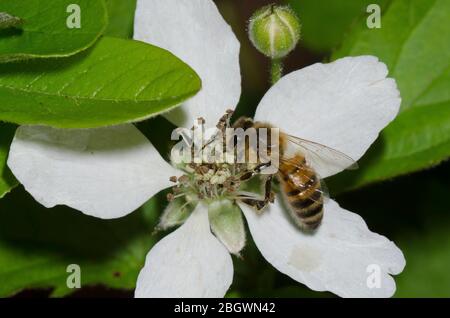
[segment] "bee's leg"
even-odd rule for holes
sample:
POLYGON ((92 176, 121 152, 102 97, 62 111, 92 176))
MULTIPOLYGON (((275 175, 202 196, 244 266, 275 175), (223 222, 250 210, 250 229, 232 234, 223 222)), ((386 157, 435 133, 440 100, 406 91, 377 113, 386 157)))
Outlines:
POLYGON ((266 179, 265 184, 265 201, 268 203, 273 203, 274 201, 274 194, 272 190, 272 183, 273 175, 269 175, 266 179))
POLYGON ((259 174, 263 168, 265 168, 271 165, 270 162, 268 163, 261 164, 257 166, 252 170, 247 172, 240 177, 240 181, 246 181, 250 179, 257 174, 259 174))
POLYGON ((266 162, 268 163, 264 163, 260 164, 254 168, 255 173, 260 173, 263 169, 271 166, 271 162, 266 162))
POLYGON ((268 175, 270 176, 267 176, 264 185, 264 191, 265 195, 263 200, 261 200, 259 204, 260 204, 261 208, 257 210, 260 212, 264 210, 269 204, 274 202, 274 194, 272 191, 272 180, 273 176, 272 175, 268 175))
POLYGON ((252 199, 248 198, 241 198, 240 201, 250 206, 256 210, 258 212, 256 213, 261 213, 263 209, 267 206, 267 202, 266 204, 265 200, 252 199))
POLYGON ((258 213, 262 213, 263 211, 269 204, 274 202, 274 195, 272 191, 272 181, 273 177, 274 176, 270 175, 266 178, 264 185, 264 190, 265 194, 264 199, 255 199, 246 197, 240 199, 241 201, 242 202, 254 208, 258 213))

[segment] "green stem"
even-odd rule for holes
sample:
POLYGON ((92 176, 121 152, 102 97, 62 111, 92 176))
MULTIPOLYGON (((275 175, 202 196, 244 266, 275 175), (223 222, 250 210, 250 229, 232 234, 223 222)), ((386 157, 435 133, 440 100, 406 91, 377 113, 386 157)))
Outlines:
POLYGON ((273 85, 282 77, 283 67, 282 60, 280 59, 272 59, 271 62, 271 72, 270 70, 271 78, 271 84, 273 85))

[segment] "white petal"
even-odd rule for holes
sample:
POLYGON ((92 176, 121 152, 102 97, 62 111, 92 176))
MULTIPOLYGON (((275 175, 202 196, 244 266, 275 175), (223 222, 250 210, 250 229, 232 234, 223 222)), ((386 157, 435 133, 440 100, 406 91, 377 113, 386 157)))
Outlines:
POLYGON ((382 236, 370 231, 361 217, 355 214, 340 208, 336 202, 330 200, 325 204, 323 221, 316 233, 308 235, 300 231, 289 219, 279 199, 269 209, 259 216, 250 208, 242 204, 242 208, 247 219, 252 236, 257 246, 266 260, 281 272, 317 291, 330 291, 342 297, 391 297, 395 291, 395 280, 388 274, 399 274, 405 266, 405 260, 402 253, 393 242, 382 236), (380 288, 370 288, 366 281, 373 283, 371 274, 373 270, 373 266, 380 270, 380 288))
POLYGON ((22 126, 18 128, 10 150, 8 165, 16 177, 37 201, 49 208, 58 205, 66 205, 90 215, 105 219, 121 217, 135 210, 155 194, 170 185, 169 177, 178 172, 162 159, 158 152, 140 131, 131 124, 109 128, 78 130, 65 130, 34 126, 22 126))
POLYGON ((212 127, 216 125, 220 117, 224 114, 226 109, 233 108, 237 105, 241 91, 241 80, 239 64, 239 53, 240 45, 230 27, 223 19, 213 1, 209 0, 138 0, 135 18, 134 33, 134 38, 166 49, 181 59, 193 68, 199 75, 202 81, 202 90, 193 98, 189 100, 181 107, 168 114, 168 118, 178 126, 191 127, 195 119, 202 117, 206 119, 207 126, 212 127))
POLYGON ((199 204, 196 209, 189 218, 181 227, 164 238, 153 247, 147 256, 144 268, 140 272, 137 282, 135 297, 144 298, 156 297, 163 298, 168 297, 172 298, 223 297, 231 284, 233 277, 233 266, 231 257, 226 249, 211 233, 209 225, 207 207, 199 204))
MULTIPOLYGON (((269 121, 286 133, 322 144, 342 152, 355 160, 359 159, 375 140, 382 129, 395 118, 401 102, 396 84, 393 79, 386 79, 388 72, 386 65, 378 61, 377 57, 369 56, 343 58, 328 64, 316 64, 286 75, 269 90, 262 100, 256 111, 255 120, 269 121)), ((340 171, 339 167, 330 167, 317 172, 324 178, 340 171)))

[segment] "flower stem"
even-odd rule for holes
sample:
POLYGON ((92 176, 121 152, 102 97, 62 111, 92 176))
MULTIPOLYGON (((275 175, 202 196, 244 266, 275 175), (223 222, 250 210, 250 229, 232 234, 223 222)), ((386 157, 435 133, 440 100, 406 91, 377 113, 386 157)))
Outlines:
POLYGON ((270 72, 271 78, 271 84, 274 85, 282 76, 283 69, 283 65, 281 59, 272 59, 271 62, 271 68, 270 72))

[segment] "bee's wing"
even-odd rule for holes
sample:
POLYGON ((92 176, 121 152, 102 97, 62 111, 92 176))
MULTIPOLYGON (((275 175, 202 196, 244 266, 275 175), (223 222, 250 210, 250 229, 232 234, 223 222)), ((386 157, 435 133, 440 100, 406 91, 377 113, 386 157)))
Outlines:
MULTIPOLYGON (((320 182, 320 187, 317 187, 314 191, 314 193, 318 192, 322 194, 325 198, 329 198, 329 194, 328 189, 325 183, 315 171, 310 167, 301 162, 296 161, 294 158, 287 158, 283 157, 279 159, 281 163, 300 168, 296 174, 300 174, 302 176, 301 180, 305 180, 301 184, 302 188, 301 190, 305 190, 310 187, 314 186, 316 182, 320 182), (316 177, 319 180, 315 180, 316 177)), ((310 199, 314 200, 314 195, 310 195, 310 199)), ((298 183, 300 180, 295 181, 298 183)))
POLYGON ((288 145, 287 153, 299 151, 305 156, 306 163, 317 171, 325 171, 331 167, 341 170, 347 169, 350 170, 357 169, 358 166, 355 160, 341 152, 321 144, 289 135, 287 135, 288 145))

